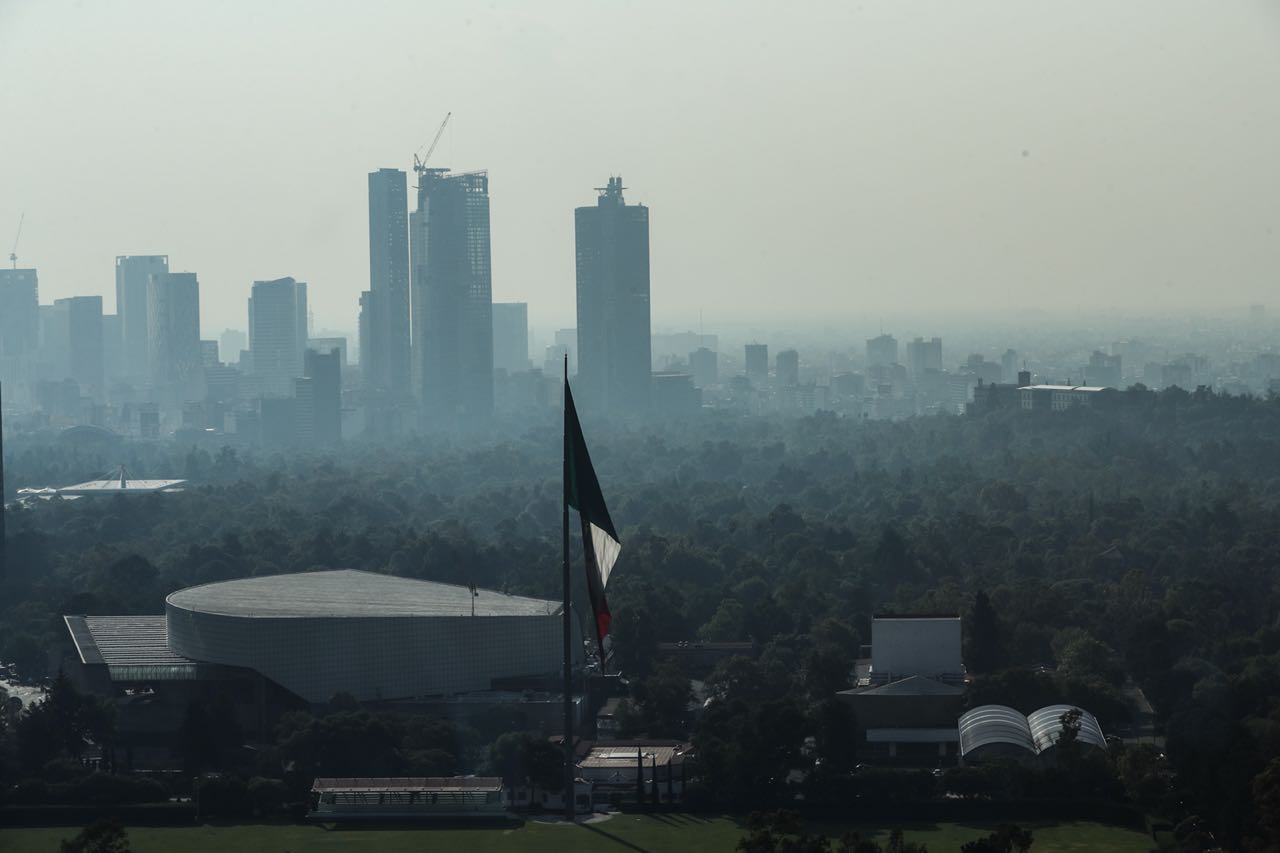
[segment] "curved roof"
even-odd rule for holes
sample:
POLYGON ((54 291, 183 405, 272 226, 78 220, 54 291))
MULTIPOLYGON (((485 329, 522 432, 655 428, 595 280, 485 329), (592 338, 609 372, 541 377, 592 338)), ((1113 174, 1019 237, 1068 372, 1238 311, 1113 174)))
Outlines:
POLYGON ((357 617, 470 617, 474 601, 475 616, 519 616, 550 615, 559 612, 559 602, 515 596, 481 589, 474 598, 469 587, 354 570, 333 570, 246 578, 191 587, 171 593, 165 601, 168 607, 210 614, 250 618, 357 617))
POLYGON ((1037 751, 1029 729, 1027 717, 1011 707, 1000 705, 984 705, 970 710, 961 716, 959 722, 960 754, 965 755, 977 748, 994 744, 1003 744, 1023 749, 1033 753, 1037 751))
MULTIPOLYGON (((1027 721, 1037 752, 1041 752, 1055 744, 1062 731, 1062 715, 1078 707, 1068 704, 1056 704, 1039 709, 1028 715, 1027 721)), ((1094 716, 1080 708, 1081 714, 1078 742, 1106 749, 1106 741, 1099 724, 1094 716)))

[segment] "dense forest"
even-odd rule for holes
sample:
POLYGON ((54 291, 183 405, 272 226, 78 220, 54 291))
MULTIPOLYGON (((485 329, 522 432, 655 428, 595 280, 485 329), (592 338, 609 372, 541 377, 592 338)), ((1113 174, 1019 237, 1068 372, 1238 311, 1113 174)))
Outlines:
MULTIPOLYGON (((1280 845, 1280 421, 1280 401, 1134 388, 1113 411, 998 412, 874 423, 821 414, 801 419, 707 418, 627 431, 587 422, 584 427, 624 550, 610 582, 617 667, 632 684, 629 728, 657 736, 687 733, 688 677, 655 654, 657 642, 676 640, 754 640, 760 656, 722 664, 707 680, 716 701, 693 726, 709 796, 727 805, 761 808, 779 800, 786 773, 816 748, 827 774, 842 774, 858 761, 846 712, 834 699, 877 611, 964 613, 971 705, 995 700, 1028 710, 1055 699, 1080 704, 1113 728, 1128 722, 1127 689, 1142 687, 1168 740, 1165 750, 1116 747, 1103 777, 1076 776, 1092 793, 1125 798, 1177 824, 1188 848, 1280 845)), ((178 476, 192 481, 185 492, 140 498, 44 502, 9 514, 9 572, 0 584, 0 657, 31 677, 46 677, 46 649, 58 639, 61 613, 160 613, 166 593, 194 584, 243 576, 333 568, 357 568, 556 598, 560 556, 560 434, 554 426, 534 426, 518 438, 414 439, 391 446, 350 445, 335 455, 258 455, 140 443, 74 444, 52 438, 13 438, 5 444, 9 488, 74 483, 124 464, 133 476, 178 476)), ((428 767, 502 762, 501 748, 477 742, 428 767)), ((955 785, 1035 784, 956 772, 955 785)), ((418 734, 420 750, 443 750, 440 735, 418 734)), ((322 720, 291 720, 289 736, 322 720)))

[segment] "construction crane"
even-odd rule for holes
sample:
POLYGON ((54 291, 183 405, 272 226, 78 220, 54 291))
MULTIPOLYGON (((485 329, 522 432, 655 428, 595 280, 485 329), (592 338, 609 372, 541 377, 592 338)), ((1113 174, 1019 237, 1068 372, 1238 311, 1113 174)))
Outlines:
POLYGON ((420 174, 427 171, 427 163, 438 144, 440 140, 451 115, 451 110, 446 115, 438 129, 426 152, 425 156, 419 159, 418 152, 422 151, 422 146, 414 154, 414 171, 420 174))
POLYGON ((12 266, 12 268, 16 270, 17 258, 16 251, 20 237, 25 217, 25 210, 21 215, 17 231, 11 252, 9 256, 12 266))

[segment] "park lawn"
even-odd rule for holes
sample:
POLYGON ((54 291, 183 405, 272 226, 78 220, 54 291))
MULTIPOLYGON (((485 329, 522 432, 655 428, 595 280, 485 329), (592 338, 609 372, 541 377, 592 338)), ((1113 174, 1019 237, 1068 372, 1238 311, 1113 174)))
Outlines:
MULTIPOLYGON (((386 853, 434 851, 564 853, 691 853, 705 851, 731 853, 743 832, 740 823, 728 818, 706 818, 684 814, 640 815, 619 814, 608 820, 575 827, 533 821, 511 828, 438 829, 432 828, 356 828, 332 830, 306 825, 255 825, 180 827, 138 827, 127 830, 134 853, 285 853, 307 853, 311 851, 364 851, 386 853)), ((1136 830, 1094 823, 1030 824, 1035 838, 1033 852, 1086 851, 1097 853, 1141 853, 1151 849, 1150 837, 1136 830)), ((933 824, 905 827, 908 840, 924 841, 933 853, 956 851, 963 842, 988 834, 994 825, 933 824)), ((56 851, 60 840, 76 835, 73 828, 0 829, 0 852, 9 853, 56 851)), ((814 824, 810 829, 837 836, 851 829, 883 839, 888 831, 863 827, 814 824)))

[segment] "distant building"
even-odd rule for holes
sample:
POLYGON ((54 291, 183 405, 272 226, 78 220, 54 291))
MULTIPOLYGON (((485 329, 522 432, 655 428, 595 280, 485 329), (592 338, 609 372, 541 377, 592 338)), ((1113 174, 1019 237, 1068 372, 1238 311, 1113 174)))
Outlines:
POLYGON ((651 375, 652 387, 649 397, 654 413, 669 416, 687 415, 696 412, 701 408, 702 398, 701 390, 695 386, 692 376, 686 373, 676 373, 658 372, 651 375))
POLYGON ((1018 364, 1018 353, 1014 350, 1010 348, 1003 353, 1000 360, 1001 370, 1001 381, 1005 383, 1012 383, 1016 382, 1016 378, 1019 371, 1018 364))
POLYGON ((898 342, 892 335, 882 334, 874 338, 868 339, 866 343, 866 357, 869 365, 890 365, 898 363, 898 342))
POLYGON ((308 348, 322 354, 326 354, 334 350, 338 350, 339 365, 344 371, 348 365, 348 338, 344 336, 328 336, 326 337, 309 337, 308 342, 308 348))
POLYGON ((700 347, 689 355, 689 364, 695 386, 701 389, 711 388, 718 383, 718 353, 706 347, 700 347))
POLYGON ((82 394, 101 401, 105 394, 102 297, 98 296, 79 296, 55 300, 52 311, 52 338, 46 342, 45 350, 52 358, 55 379, 72 379, 79 384, 82 394))
POLYGON ((200 346, 199 286, 196 274, 187 272, 181 273, 153 273, 148 279, 147 292, 148 327, 149 337, 147 349, 150 381, 157 399, 181 402, 203 398, 203 361, 200 346))
POLYGON ((14 400, 12 388, 18 383, 27 384, 34 379, 33 369, 39 342, 38 278, 36 269, 0 269, 0 382, 5 384, 10 401, 14 400))
POLYGON ((776 378, 778 385, 786 387, 793 387, 799 384, 799 356, 797 351, 793 349, 779 351, 776 357, 776 378))
POLYGON ((419 174, 417 208, 410 216, 412 313, 412 385, 426 423, 448 426, 492 415, 493 408, 493 347, 490 218, 488 179, 484 172, 450 174, 446 169, 430 168, 419 174))
POLYGON ((260 393, 266 396, 290 396, 293 391, 293 380, 302 375, 303 355, 307 345, 307 293, 306 284, 287 277, 282 279, 254 282, 249 301, 249 351, 251 355, 251 369, 260 393))
POLYGON ((1097 406, 1115 399, 1116 389, 1105 387, 1041 384, 1027 386, 1019 388, 1021 408, 1025 410, 1046 411, 1064 411, 1072 408, 1097 406))
POLYGON ((750 343, 745 345, 744 354, 745 373, 752 382, 763 385, 767 381, 769 373, 768 362, 768 344, 750 343))
POLYGON ((368 174, 370 285, 370 302, 361 304, 369 313, 366 339, 362 340, 361 367, 366 387, 406 395, 410 387, 411 362, 410 313, 410 272, 407 181, 406 173, 396 169, 384 168, 368 174))
POLYGON ((529 347, 528 305, 522 301, 512 303, 494 303, 492 309, 494 369, 505 370, 510 374, 530 370, 529 347))
POLYGON ((246 334, 239 330, 225 329, 219 337, 219 349, 221 361, 229 365, 238 364, 240 351, 247 349, 248 341, 246 334))
POLYGON ((117 256, 115 263, 116 313, 119 317, 124 374, 137 382, 150 379, 149 347, 150 341, 150 323, 148 303, 149 283, 153 275, 162 275, 168 273, 168 257, 164 255, 117 256))
POLYGON ((648 409, 651 380, 649 214, 647 206, 625 204, 621 177, 611 177, 604 188, 600 188, 596 206, 575 209, 576 275, 578 347, 578 382, 584 407, 606 412, 642 411, 648 409))
POLYGON ((338 444, 341 439, 341 373, 340 352, 336 347, 324 353, 309 348, 305 354, 304 375, 300 389, 306 389, 304 394, 297 394, 296 413, 300 425, 299 434, 300 443, 328 447, 338 444))
POLYGON ((1122 387, 1122 357, 1118 355, 1111 355, 1095 350, 1091 355, 1089 363, 1085 370, 1085 384, 1093 386, 1109 387, 1118 389, 1122 387))
MULTIPOLYGON (((942 370, 942 338, 934 337, 927 341, 920 336, 907 344, 907 366, 913 379, 918 381, 921 376, 928 370, 942 370)), ((871 342, 868 342, 868 361, 871 362, 870 350, 871 342)), ((893 354, 896 359, 896 346, 893 354)))
POLYGON ((218 340, 205 340, 203 339, 199 341, 201 357, 201 363, 203 367, 214 367, 221 364, 219 346, 218 340))

